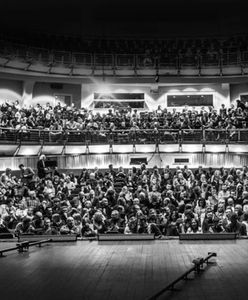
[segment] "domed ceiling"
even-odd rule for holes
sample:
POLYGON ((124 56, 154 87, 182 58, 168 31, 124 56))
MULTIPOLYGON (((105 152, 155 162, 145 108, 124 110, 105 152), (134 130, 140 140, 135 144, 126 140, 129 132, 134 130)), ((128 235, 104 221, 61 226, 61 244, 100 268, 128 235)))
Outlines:
POLYGON ((1 7, 1 12, 0 24, 2 34, 15 35, 20 36, 25 33, 48 33, 62 35, 74 35, 106 37, 111 36, 132 36, 155 37, 187 36, 222 35, 248 32, 248 22, 246 4, 246 0, 135 0, 44 0, 7 0, 1 7))

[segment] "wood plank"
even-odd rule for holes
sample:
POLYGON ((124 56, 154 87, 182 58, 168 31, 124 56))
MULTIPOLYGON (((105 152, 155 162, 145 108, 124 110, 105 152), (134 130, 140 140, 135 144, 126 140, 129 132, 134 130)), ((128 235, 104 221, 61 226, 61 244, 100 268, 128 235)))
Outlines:
MULTIPOLYGON (((168 299, 246 299, 248 268, 248 244, 246 240, 226 241, 198 241, 156 240, 154 241, 117 241, 113 242, 81 241, 70 243, 51 244, 40 248, 36 247, 31 248, 28 253, 19 254, 13 253, 4 258, 0 259, 1 300, 32 299, 38 300, 49 299, 77 299, 130 299, 145 300, 164 287, 190 267, 194 258, 207 256, 208 252, 217 252, 216 263, 208 266, 200 276, 192 276, 193 280, 179 284, 180 291, 166 294, 168 299)), ((1 243, 0 247, 6 247, 7 243, 1 243)))

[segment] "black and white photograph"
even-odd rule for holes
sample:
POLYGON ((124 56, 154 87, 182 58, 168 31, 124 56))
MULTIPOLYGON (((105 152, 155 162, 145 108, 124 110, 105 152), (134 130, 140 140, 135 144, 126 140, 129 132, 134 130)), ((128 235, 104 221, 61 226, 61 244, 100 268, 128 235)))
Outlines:
POLYGON ((0 300, 242 300, 247 298, 248 270, 248 4, 246 0, 8 0, 1 3, 0 26, 0 300))

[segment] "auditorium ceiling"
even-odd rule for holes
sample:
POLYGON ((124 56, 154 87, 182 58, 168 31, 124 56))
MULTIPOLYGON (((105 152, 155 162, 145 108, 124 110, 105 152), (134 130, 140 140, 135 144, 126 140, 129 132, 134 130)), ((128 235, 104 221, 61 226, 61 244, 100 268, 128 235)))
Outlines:
POLYGON ((181 36, 196 36, 217 34, 240 33, 248 31, 248 23, 246 15, 246 0, 144 0, 34 0, 9 0, 0 6, 2 12, 0 20, 1 31, 4 33, 20 35, 24 33, 47 33, 67 35, 117 36, 156 36, 160 37, 181 36))

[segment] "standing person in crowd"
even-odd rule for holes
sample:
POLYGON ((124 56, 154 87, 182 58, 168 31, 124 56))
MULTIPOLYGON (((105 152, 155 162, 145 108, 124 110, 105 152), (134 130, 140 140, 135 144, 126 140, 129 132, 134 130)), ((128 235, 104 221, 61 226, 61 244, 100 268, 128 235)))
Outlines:
POLYGON ((41 154, 37 163, 37 174, 40 179, 44 179, 48 173, 48 168, 46 166, 46 157, 43 153, 42 156, 41 154))

